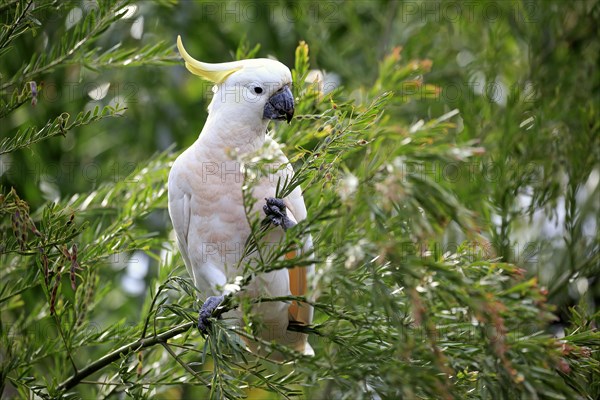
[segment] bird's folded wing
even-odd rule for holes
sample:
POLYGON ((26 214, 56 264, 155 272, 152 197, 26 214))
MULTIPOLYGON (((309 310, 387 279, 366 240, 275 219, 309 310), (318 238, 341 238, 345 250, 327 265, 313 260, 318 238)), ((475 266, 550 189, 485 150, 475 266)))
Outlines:
POLYGON ((169 201, 168 206, 169 212, 177 239, 180 252, 186 266, 187 271, 195 282, 193 270, 188 253, 188 237, 191 214, 191 198, 190 194, 183 191, 178 187, 177 183, 170 180, 169 183, 169 201))

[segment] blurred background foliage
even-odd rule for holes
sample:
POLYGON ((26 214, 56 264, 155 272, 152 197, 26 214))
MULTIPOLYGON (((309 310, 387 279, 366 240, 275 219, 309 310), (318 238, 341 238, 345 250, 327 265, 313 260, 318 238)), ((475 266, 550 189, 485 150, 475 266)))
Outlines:
POLYGON ((6 397, 202 398, 208 396, 266 398, 299 395, 309 398, 594 398, 600 395, 598 343, 600 174, 599 1, 484 1, 480 2, 394 1, 245 2, 211 1, 48 1, 2 0, 0 7, 0 215, 0 392, 6 397), (219 323, 206 341, 192 328, 198 305, 179 256, 174 252, 166 208, 166 182, 170 161, 196 139, 206 117, 211 86, 186 72, 173 46, 180 33, 190 53, 202 61, 219 62, 252 56, 275 57, 294 69, 297 116, 291 125, 274 126, 274 135, 284 143, 303 187, 316 246, 318 303, 312 342, 318 356, 279 366, 244 353, 231 338, 230 328, 219 323), (135 344, 88 376, 77 374, 120 346, 135 344), (175 327, 182 333, 171 340, 138 342, 175 327), (306 85, 317 76, 321 85, 306 85))

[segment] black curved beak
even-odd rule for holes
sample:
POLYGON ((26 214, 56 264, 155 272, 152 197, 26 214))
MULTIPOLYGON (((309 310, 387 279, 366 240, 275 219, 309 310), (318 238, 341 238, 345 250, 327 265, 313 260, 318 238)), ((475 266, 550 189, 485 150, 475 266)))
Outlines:
POLYGON ((289 123, 292 119, 294 114, 294 100, 293 95, 289 87, 286 85, 270 97, 264 108, 263 118, 275 120, 285 120, 289 123))

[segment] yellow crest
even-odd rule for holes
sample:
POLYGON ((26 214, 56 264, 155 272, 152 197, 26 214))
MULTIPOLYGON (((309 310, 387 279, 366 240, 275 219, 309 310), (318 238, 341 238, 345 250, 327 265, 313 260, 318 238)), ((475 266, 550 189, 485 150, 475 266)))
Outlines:
POLYGON ((231 74, 243 68, 242 62, 230 62, 214 64, 212 63, 205 63, 195 59, 189 55, 183 46, 180 35, 177 36, 177 46, 179 51, 185 62, 186 68, 192 73, 217 84, 221 83, 231 74))

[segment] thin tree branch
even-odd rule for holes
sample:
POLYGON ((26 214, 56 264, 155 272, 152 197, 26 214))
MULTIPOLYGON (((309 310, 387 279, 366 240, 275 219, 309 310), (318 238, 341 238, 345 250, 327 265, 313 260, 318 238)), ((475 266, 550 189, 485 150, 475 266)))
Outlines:
POLYGON ((160 343, 167 351, 183 368, 194 376, 201 382, 209 387, 210 387, 210 383, 203 378, 186 363, 182 360, 179 357, 170 347, 166 342, 162 342, 160 343))
POLYGON ((153 297, 144 325, 140 338, 142 339, 145 337, 152 313, 153 310, 155 305, 158 298, 165 286, 169 281, 170 279, 163 283, 165 284, 160 285, 158 289, 156 294, 153 297))
POLYGON ((57 390, 61 392, 71 389, 78 384, 84 379, 115 361, 136 351, 153 346, 160 343, 166 343, 167 340, 185 332, 195 326, 195 322, 188 322, 164 332, 158 335, 137 340, 131 343, 125 345, 104 356, 80 370, 58 385, 57 390))
MULTIPOLYGON (((159 344, 163 345, 172 356, 181 364, 180 360, 171 350, 167 345, 167 340, 186 332, 197 324, 194 322, 187 322, 160 334, 140 339, 125 345, 111 352, 80 370, 58 385, 57 390, 61 392, 68 390, 81 383, 84 379, 115 361, 134 352, 159 344)), ((290 324, 288 330, 302 333, 322 335, 315 326, 307 326, 294 324, 290 324)), ((217 318, 222 314, 238 306, 237 305, 226 303, 216 309, 213 313, 213 317, 217 318)), ((303 300, 302 298, 294 296, 288 296, 272 299, 283 300, 291 300, 289 299, 303 300)), ((195 373, 193 374, 204 383, 203 379, 195 373)), ((230 294, 226 299, 232 295, 230 294)), ((205 384, 210 385, 210 383, 205 384)))
POLYGON ((15 21, 12 23, 10 27, 6 33, 2 38, 0 45, 0 49, 5 48, 12 39, 12 35, 21 22, 21 21, 26 15, 34 1, 28 1, 27 4, 22 11, 15 21))
POLYGON ((115 17, 116 13, 123 8, 124 4, 123 2, 118 2, 110 8, 104 17, 99 19, 97 23, 92 28, 88 34, 84 36, 81 40, 74 44, 72 48, 65 53, 59 56, 49 64, 40 66, 21 75, 17 75, 11 80, 0 86, 0 90, 3 90, 15 84, 17 79, 20 81, 26 81, 37 75, 39 75, 56 67, 67 60, 86 44, 97 37, 98 33, 105 29, 108 22, 115 17))
POLYGON ((54 316, 55 322, 61 338, 65 347, 68 357, 72 365, 74 372, 77 373, 78 369, 76 365, 75 361, 71 352, 71 349, 69 345, 69 341, 66 338, 62 328, 60 316, 59 318, 58 314, 54 313, 54 316))

